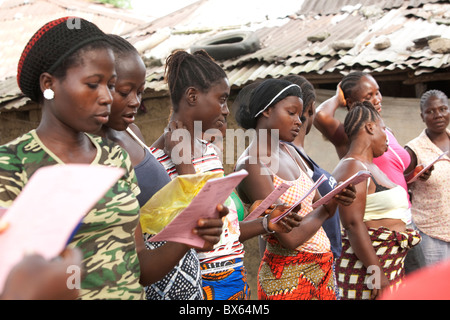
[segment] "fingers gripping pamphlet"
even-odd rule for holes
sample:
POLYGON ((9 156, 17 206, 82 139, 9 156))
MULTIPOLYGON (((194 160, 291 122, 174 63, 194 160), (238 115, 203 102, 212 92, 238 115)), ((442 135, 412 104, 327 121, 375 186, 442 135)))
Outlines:
POLYGON ((448 154, 448 151, 446 151, 441 154, 427 165, 419 172, 412 177, 411 179, 407 181, 408 184, 413 182, 417 180, 425 171, 429 169, 437 162, 442 160, 449 161, 450 161, 449 159, 443 157, 447 154, 448 154))
POLYGON ((184 243, 194 247, 202 248, 205 244, 205 240, 191 231, 197 226, 197 221, 202 218, 218 218, 218 213, 216 208, 218 204, 223 204, 235 188, 242 180, 248 174, 246 170, 241 170, 222 177, 209 179, 185 209, 178 214, 167 226, 154 236, 149 239, 151 241, 171 241, 184 243))
POLYGON ((279 216, 271 220, 272 223, 275 223, 279 221, 287 215, 293 210, 302 202, 313 192, 325 181, 329 179, 323 174, 321 176, 314 184, 298 201, 282 214, 279 216))
POLYGON ((287 190, 291 187, 291 185, 286 183, 281 183, 278 187, 273 190, 259 205, 257 208, 256 208, 249 214, 245 217, 244 221, 248 221, 253 220, 261 216, 265 211, 267 209, 278 200, 279 197, 287 190))
POLYGON ((324 196, 312 204, 312 206, 314 209, 320 206, 321 205, 328 203, 334 196, 338 194, 344 189, 351 184, 355 185, 365 180, 371 176, 370 172, 365 170, 361 170, 340 184, 337 185, 334 189, 324 196))
POLYGON ((4 283, 11 269, 24 258, 25 254, 37 254, 46 259, 52 259, 58 256, 66 247, 72 236, 83 218, 117 181, 126 172, 121 168, 96 165, 69 164, 44 167, 36 171, 12 204, 0 217, 0 223, 7 226, 0 234, 0 292, 3 291, 4 283))

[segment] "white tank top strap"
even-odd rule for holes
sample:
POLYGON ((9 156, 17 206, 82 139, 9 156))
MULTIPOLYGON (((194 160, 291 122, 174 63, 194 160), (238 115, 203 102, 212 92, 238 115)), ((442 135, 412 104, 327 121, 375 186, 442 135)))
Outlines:
POLYGON ((146 149, 150 151, 150 149, 136 134, 132 131, 130 127, 127 127, 126 132, 137 142, 145 149, 146 149))
MULTIPOLYGON (((293 156, 288 147, 285 143, 281 142, 281 144, 284 148, 295 163, 297 166, 297 167, 300 171, 300 175, 303 170, 299 164, 294 156, 293 156)), ((305 167, 308 168, 308 166, 305 167)), ((300 157, 301 159, 301 156, 300 157)))
MULTIPOLYGON (((368 171, 368 169, 366 165, 361 161, 351 157, 347 158, 344 158, 340 161, 344 161, 351 160, 357 161, 362 165, 364 169, 368 171)), ((367 179, 367 192, 370 184, 370 179, 367 179)))

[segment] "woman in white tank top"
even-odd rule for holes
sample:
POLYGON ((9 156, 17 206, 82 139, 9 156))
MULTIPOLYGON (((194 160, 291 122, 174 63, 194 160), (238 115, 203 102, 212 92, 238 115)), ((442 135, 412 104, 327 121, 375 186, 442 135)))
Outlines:
POLYGON ((332 174, 338 182, 348 178, 360 170, 369 170, 372 176, 366 184, 362 183, 356 185, 357 193, 356 198, 352 205, 345 207, 339 207, 340 216, 343 227, 343 253, 336 263, 336 270, 339 289, 342 299, 373 299, 377 298, 381 290, 399 283, 404 275, 404 267, 403 262, 408 249, 420 242, 420 236, 414 231, 406 229, 406 211, 408 207, 407 195, 404 189, 390 181, 387 177, 373 162, 373 158, 380 156, 387 150, 388 146, 383 120, 370 102, 364 102, 355 104, 346 116, 344 124, 345 131, 350 141, 349 150, 337 166, 332 174))

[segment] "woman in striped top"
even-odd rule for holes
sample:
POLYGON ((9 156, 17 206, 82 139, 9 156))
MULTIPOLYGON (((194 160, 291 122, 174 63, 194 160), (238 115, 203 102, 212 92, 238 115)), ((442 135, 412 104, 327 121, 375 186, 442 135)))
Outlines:
MULTIPOLYGON (((111 45, 114 53, 117 78, 108 122, 101 127, 96 133, 122 147, 127 153, 133 166, 140 192, 136 197, 140 207, 144 206, 154 194, 170 182, 170 178, 165 170, 150 152, 138 127, 134 124, 135 116, 140 105, 145 85, 145 66, 138 52, 126 39, 116 35, 108 35, 108 41, 111 45)), ((190 270, 197 270, 199 262, 195 249, 185 244, 172 242, 152 243, 151 250, 147 250, 143 239, 149 235, 143 235, 140 223, 136 228, 136 243, 141 273, 140 283, 145 287, 146 299, 159 300, 177 300, 202 299, 202 290, 199 282, 194 279, 201 279, 200 272, 190 272, 190 270)), ((218 218, 213 219, 203 219, 203 226, 197 229, 211 249, 220 238, 222 221, 218 218)), ((188 163, 177 167, 180 172, 187 173, 193 172, 192 164, 188 163)), ((227 214, 227 208, 222 206, 222 215, 227 214)))
MULTIPOLYGON (((172 102, 172 112, 167 130, 152 146, 151 150, 154 155, 164 166, 171 177, 176 177, 179 173, 175 167, 178 161, 192 161, 196 172, 224 172, 223 166, 216 147, 203 139, 203 132, 212 129, 220 130, 226 128, 226 119, 229 113, 227 102, 230 91, 230 86, 225 72, 205 51, 198 51, 192 54, 180 50, 175 52, 167 58, 166 75, 172 102), (171 146, 174 134, 184 133, 182 142, 176 147, 171 146), (166 151, 172 149, 172 154, 166 151)), ((204 299, 218 300, 237 299, 249 299, 249 289, 246 279, 246 272, 243 265, 244 247, 242 242, 251 237, 269 232, 268 228, 263 225, 263 218, 248 222, 239 222, 236 207, 236 203, 229 198, 227 202, 229 214, 225 217, 221 239, 212 251, 198 252, 203 284, 203 293, 204 299)), ((291 215, 284 219, 282 224, 275 226, 277 232, 286 232, 299 223, 297 216, 291 215)), ((281 214, 281 210, 274 210, 273 216, 281 214)))

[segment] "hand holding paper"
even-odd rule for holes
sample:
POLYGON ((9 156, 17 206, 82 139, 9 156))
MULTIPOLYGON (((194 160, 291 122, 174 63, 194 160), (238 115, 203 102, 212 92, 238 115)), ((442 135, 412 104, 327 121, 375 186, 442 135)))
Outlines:
POLYGON ((202 218, 218 218, 218 213, 216 208, 218 204, 224 203, 234 189, 248 173, 244 170, 239 171, 223 177, 209 179, 187 207, 180 213, 163 229, 157 234, 149 239, 152 241, 171 241, 184 243, 197 248, 201 248, 205 245, 205 240, 191 231, 197 226, 197 221, 202 218))
POLYGON ((245 217, 244 221, 248 221, 253 220, 261 216, 271 205, 275 203, 284 192, 289 189, 291 185, 284 183, 282 183, 276 188, 259 204, 257 208, 256 208, 245 217))
POLYGON ((307 192, 293 205, 285 212, 281 215, 271 220, 272 223, 276 223, 286 216, 288 214, 293 210, 313 192, 325 181, 329 179, 323 174, 321 176, 307 192))
POLYGON ((443 157, 447 154, 448 154, 448 151, 441 153, 437 158, 436 158, 428 164, 411 178, 407 182, 408 184, 413 182, 417 180, 424 172, 432 167, 436 162, 441 161, 450 161, 450 160, 447 159, 443 157))
POLYGON ((67 245, 70 236, 82 219, 95 204, 124 173, 124 169, 112 167, 71 164, 72 165, 59 165, 44 167, 35 172, 17 198, 0 219, 2 223, 6 223, 8 227, 0 235, 0 293, 3 289, 4 282, 12 267, 18 263, 26 254, 31 252, 40 255, 46 259, 52 259, 59 255, 67 245))
POLYGON ((334 189, 314 203, 313 202, 312 206, 314 209, 320 206, 321 205, 328 203, 334 196, 338 194, 344 189, 351 184, 355 185, 365 180, 371 176, 370 172, 365 170, 361 170, 346 180, 342 183, 336 186, 334 189))

